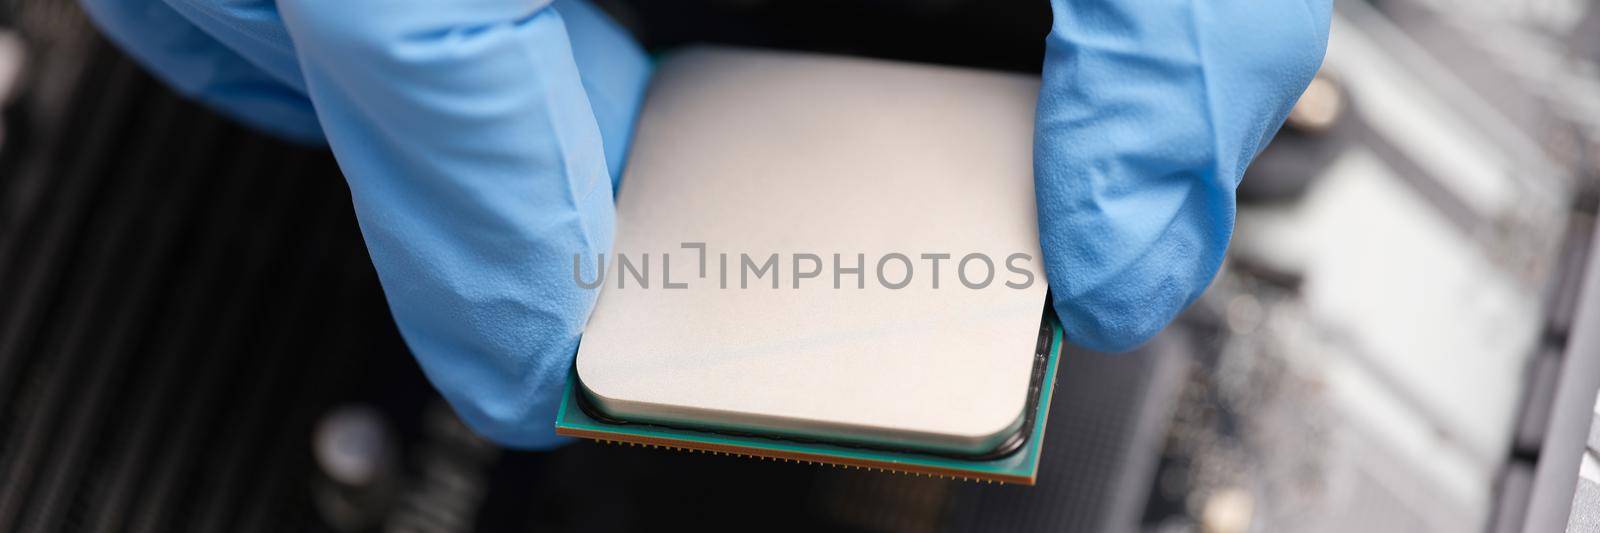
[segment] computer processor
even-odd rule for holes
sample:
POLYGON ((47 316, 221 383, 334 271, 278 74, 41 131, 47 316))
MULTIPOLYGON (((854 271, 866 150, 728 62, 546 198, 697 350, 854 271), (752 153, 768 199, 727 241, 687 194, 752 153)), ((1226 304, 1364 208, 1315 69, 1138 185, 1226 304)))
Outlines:
POLYGON ((1030 424, 1013 450, 987 457, 961 457, 901 450, 842 445, 815 441, 693 429, 666 425, 620 421, 593 414, 593 406, 586 404, 574 378, 569 381, 558 415, 557 433, 599 441, 725 455, 886 471, 978 481, 1032 485, 1035 481, 1062 343, 1061 329, 1050 314, 1038 359, 1042 363, 1031 391, 1030 424))
POLYGON ((1031 484, 1060 348, 1060 330, 1048 308, 1030 167, 1037 77, 854 58, 699 47, 670 55, 660 64, 642 113, 618 200, 616 244, 610 256, 574 259, 574 281, 599 287, 600 295, 580 344, 571 384, 557 423, 557 433, 611 441, 1031 484))

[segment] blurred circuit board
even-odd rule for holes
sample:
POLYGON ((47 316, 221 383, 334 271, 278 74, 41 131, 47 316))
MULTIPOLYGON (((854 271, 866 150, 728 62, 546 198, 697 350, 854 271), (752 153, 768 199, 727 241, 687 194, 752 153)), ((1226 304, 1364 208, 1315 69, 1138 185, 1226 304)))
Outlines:
POLYGON ((1197 340, 1197 361, 1184 388, 1144 519, 1150 531, 1521 531, 1532 469, 1538 456, 1595 222, 1600 93, 1547 89, 1594 84, 1596 51, 1573 43, 1600 10, 1505 2, 1494 8, 1427 2, 1339 3, 1324 71, 1299 105, 1286 128, 1252 166, 1240 190, 1241 204, 1233 249, 1218 280, 1184 318, 1197 340), (1518 61, 1572 68, 1507 72, 1505 63, 1518 61), (1538 45, 1504 46, 1515 37, 1538 45))

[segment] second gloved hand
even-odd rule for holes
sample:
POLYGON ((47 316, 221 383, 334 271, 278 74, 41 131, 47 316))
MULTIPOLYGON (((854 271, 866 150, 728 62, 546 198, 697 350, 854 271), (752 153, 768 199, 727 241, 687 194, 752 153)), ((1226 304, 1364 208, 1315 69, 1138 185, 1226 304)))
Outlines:
POLYGON ((1129 350, 1153 336, 1206 288, 1219 267, 1234 227, 1234 191, 1247 165, 1274 134, 1321 64, 1328 36, 1331 0, 1053 0, 1054 23, 1047 42, 1042 88, 1036 116, 1035 171, 1043 254, 1055 306, 1071 342, 1102 351, 1129 350))

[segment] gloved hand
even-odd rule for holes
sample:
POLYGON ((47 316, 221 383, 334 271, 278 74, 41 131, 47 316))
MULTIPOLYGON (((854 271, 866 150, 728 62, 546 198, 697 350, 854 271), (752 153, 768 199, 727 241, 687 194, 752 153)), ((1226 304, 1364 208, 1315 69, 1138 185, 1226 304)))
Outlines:
POLYGON ((571 260, 610 250, 613 234, 613 191, 649 73, 647 58, 626 32, 581 0, 375 0, 85 0, 85 8, 109 37, 174 88, 240 120, 285 137, 313 143, 327 139, 347 180, 361 229, 399 329, 430 379, 467 423, 494 442, 534 449, 554 444, 553 420, 580 332, 598 293, 571 282, 571 260))
POLYGON ((1043 254, 1054 305, 1071 342, 1102 351, 1127 351, 1153 336, 1210 285, 1232 234, 1235 211, 1234 192, 1247 165, 1272 137, 1321 64, 1330 26, 1331 0, 1052 0, 1054 22, 1047 40, 1042 88, 1036 113, 1035 174, 1043 254))
MULTIPOLYGON (((89 12, 111 38, 176 89, 256 127, 304 142, 329 142, 349 183, 358 219, 397 323, 430 378, 468 424, 496 442, 517 447, 544 447, 556 442, 550 425, 581 329, 596 296, 569 281, 571 256, 590 257, 611 247, 613 193, 649 70, 647 60, 622 30, 581 0, 468 0, 447 5, 422 0, 83 0, 89 12)), ((1056 0, 1038 114, 1036 169, 1045 260, 1057 307, 1073 341, 1101 350, 1129 348, 1153 334, 1203 289, 1216 269, 1232 228, 1233 189, 1252 155, 1268 140, 1319 64, 1328 25, 1328 0, 1300 4, 1074 1, 1056 0)))

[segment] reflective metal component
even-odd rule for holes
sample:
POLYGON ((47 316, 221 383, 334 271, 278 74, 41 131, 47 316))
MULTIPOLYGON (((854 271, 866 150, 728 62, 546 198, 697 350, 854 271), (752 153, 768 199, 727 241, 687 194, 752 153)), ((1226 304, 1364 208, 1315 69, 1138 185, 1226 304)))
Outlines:
POLYGON ((615 418, 972 455, 993 451, 1023 427, 1046 289, 1037 225, 1031 149, 1038 79, 1028 76, 851 58, 710 48, 679 52, 659 66, 638 128, 618 205, 616 246, 608 275, 576 356, 577 374, 598 409, 615 418), (624 275, 625 257, 655 282, 624 275), (766 260, 774 271, 746 284, 748 274, 766 260))

